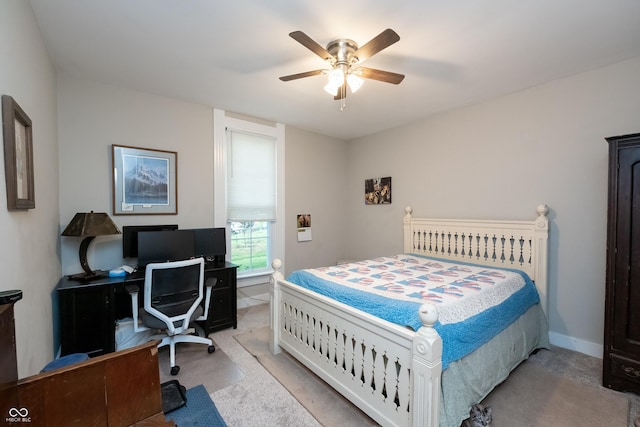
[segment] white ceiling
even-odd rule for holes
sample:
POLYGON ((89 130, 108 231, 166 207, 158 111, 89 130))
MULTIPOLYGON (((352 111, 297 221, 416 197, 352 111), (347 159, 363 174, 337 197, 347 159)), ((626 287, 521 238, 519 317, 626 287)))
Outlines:
POLYGON ((101 82, 128 87, 279 122, 346 140, 414 122, 431 114, 482 101, 640 55, 640 0, 367 0, 337 1, 259 0, 29 0, 57 71, 101 82), (322 46, 337 38, 349 38, 362 45, 388 27, 400 34, 400 41, 362 63, 367 66, 407 75, 399 86, 367 79, 358 93, 348 95, 346 109, 341 113, 338 102, 324 91, 325 75, 286 82, 279 81, 279 76, 323 68, 325 62, 287 35, 294 30, 303 31, 322 46))

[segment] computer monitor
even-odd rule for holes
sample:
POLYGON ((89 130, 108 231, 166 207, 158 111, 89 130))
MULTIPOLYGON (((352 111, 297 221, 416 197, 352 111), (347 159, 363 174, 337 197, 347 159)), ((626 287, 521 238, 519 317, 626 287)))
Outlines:
POLYGON ((213 262, 217 264, 223 264, 225 259, 226 251, 226 235, 225 228, 202 228, 198 229, 190 229, 194 234, 195 247, 194 248, 195 255, 199 257, 204 257, 207 262, 213 262))
POLYGON ((195 257, 194 248, 194 233, 188 230, 170 230, 168 231, 146 231, 138 233, 138 269, 144 268, 148 263, 155 262, 161 262, 183 260, 195 257))
POLYGON ((142 231, 155 231, 178 230, 178 224, 174 224, 170 225, 142 225, 122 226, 122 240, 123 258, 134 258, 138 257, 138 233, 142 231))

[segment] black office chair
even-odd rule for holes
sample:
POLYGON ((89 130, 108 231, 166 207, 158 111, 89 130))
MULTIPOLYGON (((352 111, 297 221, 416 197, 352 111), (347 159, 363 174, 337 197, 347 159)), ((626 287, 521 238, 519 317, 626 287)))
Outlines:
POLYGON ((127 289, 131 295, 134 324, 134 330, 138 332, 153 329, 163 330, 161 334, 153 336, 149 339, 161 339, 158 348, 169 344, 170 352, 171 374, 176 376, 181 368, 175 364, 175 345, 180 342, 187 342, 207 344, 209 354, 216 350, 211 339, 195 335, 195 329, 188 326, 195 320, 205 320, 208 312, 212 286, 207 286, 205 296, 204 289, 204 258, 198 258, 189 260, 159 263, 151 263, 146 266, 144 293, 144 309, 138 307, 138 290, 136 286, 128 286, 127 289), (201 304, 204 297, 204 309, 201 304))

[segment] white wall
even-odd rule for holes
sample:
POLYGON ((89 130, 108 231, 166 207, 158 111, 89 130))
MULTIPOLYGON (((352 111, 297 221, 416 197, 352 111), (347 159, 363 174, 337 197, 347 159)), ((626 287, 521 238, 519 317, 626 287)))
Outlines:
MULTIPOLYGON (((23 291, 23 299, 15 304, 16 341, 19 377, 24 377, 37 372, 54 357, 53 348, 53 313, 52 291, 60 277, 58 242, 59 205, 58 200, 58 154, 55 71, 50 61, 28 2, 20 0, 0 1, 0 94, 12 96, 32 120, 34 159, 35 209, 24 211, 7 211, 5 184, 0 185, 0 225, 2 237, 0 248, 0 269, 4 278, 0 281, 0 290, 19 289, 23 291)), ((4 166, 0 174, 4 182, 4 166)), ((0 163, 4 165, 3 156, 0 163)))
POLYGON ((550 268, 550 297, 549 314, 551 337, 555 343, 601 357, 603 337, 607 191, 607 136, 640 132, 640 57, 618 64, 557 81, 475 106, 439 115, 412 125, 352 141, 349 145, 349 185, 350 201, 346 212, 351 219, 348 231, 349 257, 362 258, 401 251, 401 220, 405 205, 413 205, 415 215, 431 217, 533 219, 537 204, 546 203, 551 207, 550 268), (364 206, 362 202, 364 179, 380 176, 392 176, 393 202, 390 206, 364 206))
MULTIPOLYGON (((213 227, 213 114, 211 108, 145 93, 77 79, 67 75, 58 77, 59 97, 60 163, 60 230, 64 229, 76 212, 108 212, 118 226, 138 224, 178 224, 181 228, 213 227), (139 215, 113 216, 112 203, 112 144, 172 151, 177 152, 178 215, 139 215)), ((121 236, 104 236, 95 238, 88 250, 88 262, 92 269, 111 269, 123 264, 121 236)), ((64 237, 62 241, 62 269, 65 274, 81 272, 78 250, 81 239, 64 237)))
POLYGON ((285 270, 287 274, 296 269, 332 265, 345 256, 347 243, 345 236, 350 221, 344 215, 347 198, 346 186, 347 180, 347 143, 321 135, 305 132, 287 126, 286 135, 287 146, 286 153, 286 223, 285 270), (312 241, 297 242, 297 224, 296 219, 298 214, 311 214, 312 241))

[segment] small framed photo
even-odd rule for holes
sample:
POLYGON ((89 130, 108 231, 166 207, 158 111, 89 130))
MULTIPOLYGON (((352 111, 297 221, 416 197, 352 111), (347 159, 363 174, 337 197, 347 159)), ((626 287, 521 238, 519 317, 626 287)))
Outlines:
POLYGON ((310 241, 312 240, 311 223, 311 214, 297 214, 297 228, 298 242, 310 241))
POLYGON ((392 200, 391 195, 391 177, 385 177, 381 178, 365 179, 365 205, 390 204, 392 200))
POLYGON ((7 210, 23 210, 35 208, 33 155, 32 122, 28 116, 11 96, 3 94, 2 99, 3 133, 4 141, 5 172, 7 196, 7 210))
POLYGON ((112 145, 113 182, 113 215, 174 215, 178 213, 177 172, 177 152, 116 145, 112 145))

